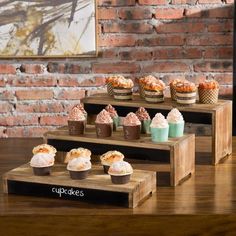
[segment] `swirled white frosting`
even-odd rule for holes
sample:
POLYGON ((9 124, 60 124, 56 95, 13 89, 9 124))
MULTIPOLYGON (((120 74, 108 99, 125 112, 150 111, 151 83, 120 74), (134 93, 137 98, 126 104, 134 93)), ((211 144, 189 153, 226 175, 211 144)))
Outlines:
POLYGON ((85 171, 91 169, 91 163, 89 159, 87 158, 79 157, 81 158, 75 158, 69 161, 67 166, 67 170, 74 171, 85 171))
POLYGON ((184 120, 182 115, 177 108, 174 108, 168 113, 167 118, 168 123, 180 123, 184 122, 184 120))
POLYGON ((30 162, 30 165, 33 167, 48 167, 54 165, 55 157, 54 159, 55 154, 42 153, 39 153, 35 154, 32 158, 30 162))
POLYGON ((168 123, 164 116, 160 113, 157 113, 153 119, 152 120, 150 127, 155 128, 166 128, 168 127, 168 123))

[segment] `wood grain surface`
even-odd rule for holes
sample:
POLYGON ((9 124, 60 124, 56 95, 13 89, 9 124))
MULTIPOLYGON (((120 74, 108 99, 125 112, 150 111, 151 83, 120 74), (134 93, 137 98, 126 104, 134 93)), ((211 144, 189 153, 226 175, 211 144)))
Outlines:
MULTIPOLYGON (((2 184, 0 184, 0 215, 5 217, 0 219, 0 232, 7 232, 0 235, 33 235, 50 235, 54 234, 59 235, 78 235, 78 231, 82 235, 105 235, 122 235, 157 235, 157 231, 162 235, 235 235, 236 229, 235 223, 236 219, 235 213, 236 207, 236 138, 233 138, 233 152, 232 157, 228 158, 222 163, 216 166, 206 165, 203 161, 196 165, 196 171, 194 176, 179 186, 175 187, 159 187, 153 197, 149 199, 140 206, 135 209, 130 209, 105 205, 90 204, 77 202, 24 196, 7 195, 2 193, 2 184)), ((0 175, 30 160, 31 156, 31 151, 34 146, 43 142, 39 139, 0 139, 0 146, 1 150, 0 157, 0 175)), ((196 158, 205 159, 204 154, 196 158)))

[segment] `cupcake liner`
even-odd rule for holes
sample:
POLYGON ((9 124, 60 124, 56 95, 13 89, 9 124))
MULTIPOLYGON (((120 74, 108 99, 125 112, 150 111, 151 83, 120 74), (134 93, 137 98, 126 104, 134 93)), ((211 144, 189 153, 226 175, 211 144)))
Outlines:
POLYGON ((85 131, 86 121, 72 121, 68 120, 68 125, 69 135, 77 135, 84 134, 85 131))
POLYGON ((120 119, 119 117, 115 117, 111 119, 113 119, 113 131, 116 131, 119 125, 120 119))
POLYGON ((109 95, 113 97, 114 93, 112 83, 108 82, 110 83, 107 83, 107 91, 109 95))
POLYGON ((141 121, 141 133, 144 134, 149 134, 150 132, 150 128, 151 120, 145 120, 141 121))
POLYGON ((103 138, 112 136, 113 123, 112 125, 112 123, 108 124, 100 124, 96 123, 95 125, 96 129, 96 133, 98 138, 103 138))
POLYGON ((140 83, 139 84, 139 92, 141 97, 144 98, 145 98, 145 92, 144 85, 140 83))
POLYGON ((110 166, 106 165, 103 165, 103 169, 105 174, 108 174, 108 169, 109 171, 110 166))
POLYGON ((151 127, 151 138, 153 142, 164 142, 168 141, 169 130, 169 126, 165 128, 155 128, 151 127))
POLYGON ((127 140, 135 140, 140 139, 140 135, 141 127, 140 125, 134 126, 125 126, 124 124, 123 128, 124 134, 124 138, 127 140))
POLYGON ((131 175, 129 174, 130 175, 119 176, 109 175, 111 176, 111 180, 113 184, 125 184, 129 182, 130 180, 131 175))
POLYGON ((33 171, 34 175, 39 176, 45 176, 50 175, 51 171, 51 166, 47 167, 33 167, 33 171))
POLYGON ((184 124, 186 123, 182 122, 180 123, 169 123, 169 137, 173 137, 174 138, 178 137, 182 137, 184 133, 184 124))
POLYGON ((218 99, 219 89, 206 89, 200 88, 198 89, 199 93, 199 99, 200 103, 207 104, 214 104, 218 102, 218 99))
POLYGON ((170 85, 170 89, 171 99, 174 101, 178 100, 177 99, 176 91, 174 86, 172 85, 170 85))
POLYGON ((114 94, 114 99, 119 100, 131 100, 132 98, 132 88, 119 88, 115 87, 117 88, 113 88, 114 94))
POLYGON ((177 102, 178 103, 184 105, 190 105, 196 103, 196 92, 188 92, 190 93, 182 92, 177 92, 176 90, 177 102))
POLYGON ((87 170, 83 171, 69 171, 71 179, 76 179, 80 180, 85 179, 87 178, 90 170, 87 170))
POLYGON ((145 90, 145 100, 150 103, 159 103, 164 102, 164 96, 163 91, 157 91, 145 90))

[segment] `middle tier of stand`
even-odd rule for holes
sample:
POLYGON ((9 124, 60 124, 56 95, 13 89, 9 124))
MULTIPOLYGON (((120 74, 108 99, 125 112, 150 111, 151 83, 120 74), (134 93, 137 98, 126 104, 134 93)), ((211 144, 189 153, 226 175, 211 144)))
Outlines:
POLYGON ((180 138, 170 138, 167 142, 159 143, 152 142, 150 135, 142 135, 140 139, 131 141, 129 140, 124 140, 123 131, 119 130, 113 133, 112 137, 106 138, 97 138, 94 125, 87 125, 85 134, 78 136, 71 136, 68 131, 68 127, 59 128, 59 129, 45 133, 44 137, 46 143, 52 145, 63 155, 73 148, 82 147, 90 149, 93 155, 100 155, 111 150, 117 150, 123 153, 129 160, 132 164, 134 168, 156 171, 157 173, 157 180, 159 185, 168 185, 175 186, 177 185, 191 175, 195 169, 195 134, 187 134, 180 138))

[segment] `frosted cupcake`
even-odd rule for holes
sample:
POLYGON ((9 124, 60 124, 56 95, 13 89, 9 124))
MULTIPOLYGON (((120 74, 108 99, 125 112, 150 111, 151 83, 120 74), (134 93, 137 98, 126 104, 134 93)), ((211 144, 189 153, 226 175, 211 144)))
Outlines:
POLYGON ((134 84, 132 80, 130 79, 120 78, 117 80, 113 81, 113 84, 114 98, 118 100, 131 100, 132 98, 132 90, 134 86, 134 84))
POLYGON ((190 105, 196 103, 196 94, 197 88, 195 84, 187 81, 183 82, 181 82, 177 83, 175 87, 176 93, 177 103, 185 105, 190 105))
POLYGON ((92 165, 91 164, 90 160, 89 160, 86 158, 81 157, 79 158, 75 158, 69 161, 67 165, 67 170, 69 171, 71 179, 80 179, 78 180, 86 179, 88 175, 92 165))
POLYGON ((214 104, 218 102, 219 87, 219 83, 216 81, 212 79, 208 80, 207 80, 199 84, 198 90, 199 92, 199 99, 200 103, 209 104, 214 104))
POLYGON ((85 148, 80 147, 80 148, 73 149, 68 152, 67 151, 66 157, 64 161, 64 163, 68 163, 71 160, 75 158, 82 158, 80 157, 87 158, 89 161, 91 158, 91 153, 92 155, 91 151, 85 148))
POLYGON ((39 145, 33 149, 33 157, 31 158, 30 165, 33 169, 34 176, 35 175, 40 176, 43 176, 50 175, 51 169, 51 168, 54 164, 55 160, 56 149, 50 145, 46 144, 41 144, 43 145, 39 145))
POLYGON ((104 173, 106 173, 107 174, 110 167, 114 162, 118 161, 122 161, 124 159, 124 155, 121 152, 117 151, 109 151, 100 156, 101 164, 103 165, 104 173))
POLYGON ((154 118, 153 118, 150 126, 151 130, 151 137, 153 142, 164 142, 168 141, 169 126, 167 121, 164 116, 160 113, 157 113, 154 118))
POLYGON ((171 81, 169 85, 170 86, 170 90, 171 98, 174 102, 175 101, 177 100, 176 94, 176 90, 175 88, 177 84, 177 83, 181 83, 187 80, 175 79, 171 81))
POLYGON ((118 115, 117 112, 113 106, 109 104, 109 105, 106 106, 105 110, 108 111, 113 121, 113 130, 116 131, 119 125, 119 120, 120 120, 118 115))
POLYGON ((98 138, 102 138, 109 137, 112 135, 113 125, 113 121, 109 113, 104 108, 97 116, 95 121, 96 133, 98 138))
POLYGON ((146 76, 142 78, 139 79, 139 88, 140 96, 144 98, 145 98, 145 90, 144 88, 147 83, 156 82, 157 80, 157 78, 151 75, 147 75, 149 76, 146 76))
POLYGON ((178 109, 174 108, 169 112, 167 116, 167 120, 169 125, 169 137, 182 137, 184 132, 184 125, 185 123, 182 115, 179 111, 178 109))
POLYGON ((135 140, 140 138, 141 123, 139 119, 138 118, 135 113, 131 112, 123 119, 123 124, 124 138, 128 140, 135 140))
POLYGON ((106 79, 107 91, 109 95, 113 97, 114 95, 113 87, 113 83, 120 78, 124 78, 123 76, 117 75, 113 75, 115 76, 111 76, 107 78, 106 79))
POLYGON ((163 81, 158 79, 156 82, 154 82, 146 83, 144 87, 145 91, 145 100, 150 103, 159 103, 164 101, 164 93, 165 85, 163 81))
POLYGON ((141 133, 146 134, 150 133, 150 129, 151 119, 148 113, 145 108, 141 107, 136 112, 136 114, 141 123, 141 133))
POLYGON ((78 106, 74 106, 70 112, 69 113, 68 120, 68 124, 69 134, 72 135, 77 135, 84 134, 85 130, 86 122, 86 118, 84 114, 78 106))
POLYGON ((116 161, 118 162, 114 162, 109 169, 108 173, 111 177, 111 180, 113 184, 124 184, 128 183, 133 172, 133 168, 132 167, 128 162, 122 161, 116 161))

